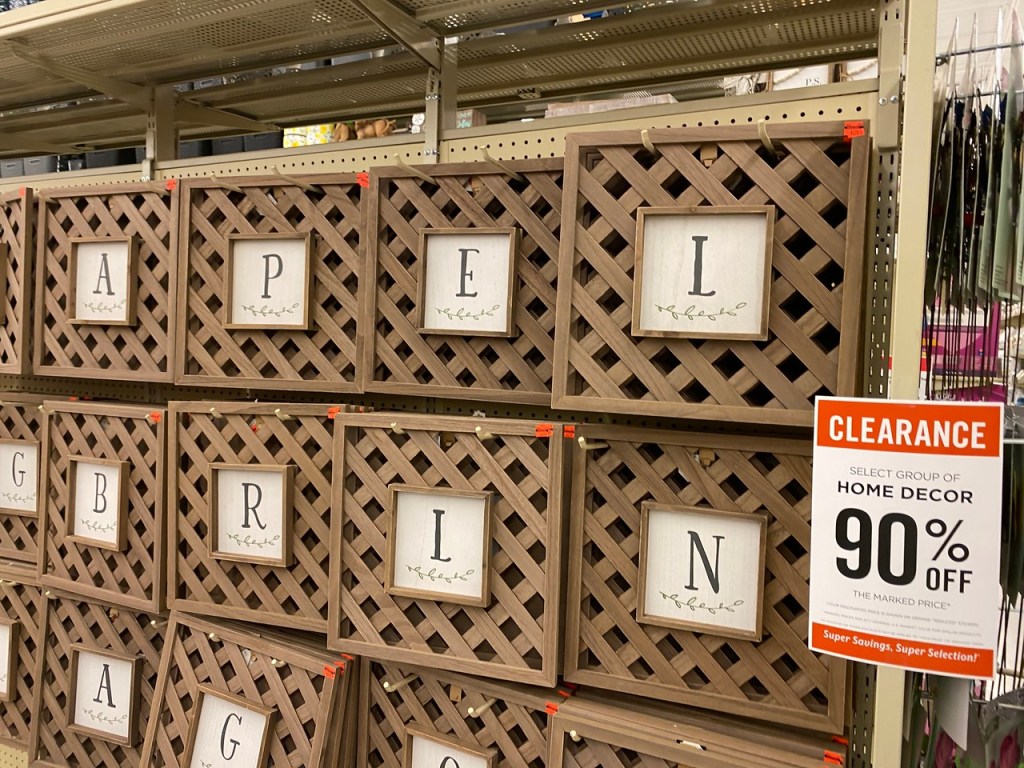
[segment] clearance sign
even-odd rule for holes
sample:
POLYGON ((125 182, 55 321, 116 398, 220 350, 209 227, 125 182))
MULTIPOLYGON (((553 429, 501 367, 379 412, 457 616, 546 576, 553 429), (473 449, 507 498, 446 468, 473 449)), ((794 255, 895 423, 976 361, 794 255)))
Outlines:
POLYGON ((812 503, 810 645, 812 650, 857 660, 958 677, 987 678, 994 676, 1000 594, 999 579, 1002 474, 1002 406, 998 404, 935 403, 833 398, 816 399, 812 503))

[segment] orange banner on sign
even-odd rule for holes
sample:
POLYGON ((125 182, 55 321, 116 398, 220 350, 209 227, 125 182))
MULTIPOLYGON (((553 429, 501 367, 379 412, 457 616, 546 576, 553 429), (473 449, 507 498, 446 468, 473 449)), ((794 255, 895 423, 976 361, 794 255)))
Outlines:
POLYGON ((813 649, 819 651, 857 658, 864 661, 901 667, 924 669, 941 674, 987 678, 992 677, 994 664, 993 650, 926 643, 887 637, 820 624, 812 624, 813 649))
POLYGON ((880 400, 839 400, 821 399, 817 401, 815 438, 818 445, 828 447, 920 454, 998 457, 1000 453, 1002 430, 1001 409, 996 405, 967 405, 893 402, 880 400))

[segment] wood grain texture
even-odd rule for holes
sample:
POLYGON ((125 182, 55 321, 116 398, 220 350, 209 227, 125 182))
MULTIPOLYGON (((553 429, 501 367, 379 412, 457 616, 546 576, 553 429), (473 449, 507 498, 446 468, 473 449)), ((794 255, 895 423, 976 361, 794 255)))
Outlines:
POLYGON ((0 278, 0 284, 4 288, 0 309, 4 327, 0 334, 0 373, 19 375, 27 373, 31 367, 32 308, 34 289, 34 242, 33 233, 35 214, 33 191, 28 187, 19 192, 0 195, 0 244, 6 247, 5 272, 0 278))
POLYGON ((815 395, 855 394, 866 209, 867 140, 842 141, 842 123, 775 127, 771 137, 784 152, 778 160, 766 153, 752 128, 724 128, 716 138, 705 128, 650 131, 658 154, 648 153, 636 131, 570 135, 567 140, 559 277, 553 406, 666 417, 714 419, 769 424, 810 426, 815 395), (767 341, 641 338, 631 336, 637 210, 644 207, 735 206, 774 205, 778 211, 774 233, 767 341), (700 160, 702 143, 717 142, 718 156, 708 168, 700 160))
POLYGON ((141 740, 134 746, 127 746, 73 732, 68 729, 66 701, 69 689, 73 645, 82 644, 109 650, 120 655, 140 658, 140 709, 145 714, 153 704, 166 626, 159 613, 136 613, 98 602, 89 602, 65 592, 52 590, 47 598, 44 594, 45 618, 40 629, 40 650, 37 667, 33 706, 37 715, 33 723, 29 758, 42 764, 72 768, 138 768, 149 765, 140 759, 142 747, 141 740))
POLYGON ((817 730, 841 731, 845 719, 846 662, 812 653, 806 646, 808 624, 811 466, 811 441, 787 440, 584 425, 577 430, 588 441, 605 445, 593 451, 575 448, 569 551, 582 554, 570 560, 566 626, 565 678, 576 683, 817 730), (641 504, 648 501, 768 516, 762 640, 755 642, 638 623, 635 616, 638 602, 641 504), (698 458, 702 449, 711 462, 706 467, 698 458))
POLYGON ((126 381, 171 382, 173 373, 171 362, 175 331, 176 272, 175 263, 178 210, 178 191, 168 191, 162 182, 79 189, 50 190, 39 197, 36 237, 36 297, 32 372, 38 375, 87 378, 100 377, 126 381), (75 238, 121 238, 132 237, 137 244, 135 307, 136 322, 131 328, 123 325, 76 325, 71 322, 70 303, 72 293, 71 254, 75 238))
MULTIPOLYGON (((269 765, 293 768, 337 768, 342 745, 330 736, 340 729, 346 718, 342 704, 346 702, 352 681, 346 666, 356 667, 358 663, 341 660, 310 636, 282 633, 265 627, 255 632, 252 627, 228 622, 216 622, 174 611, 166 629, 167 643, 149 716, 141 763, 149 768, 178 768, 185 753, 192 716, 201 684, 275 710, 268 747, 269 765)), ((346 739, 355 739, 355 734, 345 734, 346 739)))
POLYGON ((139 611, 159 612, 164 608, 165 564, 166 445, 165 440, 166 410, 159 407, 129 406, 104 403, 47 401, 48 425, 43 452, 43 528, 39 572, 41 584, 139 611), (97 547, 68 536, 69 494, 68 469, 74 456, 127 462, 125 548, 121 550, 97 547))
POLYGON ((179 331, 175 355, 176 383, 220 387, 251 387, 267 390, 358 391, 356 349, 357 297, 363 262, 359 244, 362 218, 360 193, 355 173, 302 178, 318 191, 308 192, 277 177, 233 179, 229 182, 193 178, 182 183, 182 213, 180 221, 179 331), (227 256, 232 236, 257 234, 311 236, 312 272, 310 330, 225 329, 224 308, 227 295, 227 256), (223 184, 237 186, 242 192, 234 191, 223 184))
POLYGON ((553 371, 557 266, 562 209, 562 163, 558 159, 509 162, 509 167, 524 176, 524 182, 493 172, 478 176, 478 163, 431 166, 432 185, 399 167, 372 170, 367 207, 367 275, 360 300, 363 315, 360 354, 363 387, 366 391, 542 405, 549 405, 553 371), (424 256, 419 230, 426 227, 435 232, 465 228, 516 228, 521 231, 516 254, 511 338, 428 334, 420 332, 420 289, 424 256))
POLYGON ((336 426, 331 538, 330 647, 349 653, 539 685, 554 685, 559 669, 559 659, 564 516, 565 451, 561 425, 551 425, 553 437, 536 437, 537 424, 522 421, 397 414, 339 415, 336 426), (490 579, 492 599, 488 607, 475 607, 432 600, 389 595, 385 587, 389 486, 394 483, 440 489, 493 491, 490 579), (481 440, 477 426, 491 436, 481 440))
POLYGON ((0 744, 25 748, 29 746, 34 718, 33 697, 35 691, 40 639, 39 631, 42 620, 42 593, 36 581, 35 569, 27 564, 5 563, 0 566, 0 618, 18 623, 18 643, 13 680, 8 680, 9 700, 0 703, 0 744))
MULTIPOLYGON (((40 443, 40 469, 39 473, 40 487, 36 488, 37 501, 42 500, 41 485, 44 471, 42 442, 45 431, 45 414, 38 409, 44 400, 39 396, 4 392, 0 397, 0 439, 24 440, 40 443)), ((36 563, 38 558, 38 536, 42 507, 41 501, 36 516, 18 515, 0 513, 0 558, 36 563)))

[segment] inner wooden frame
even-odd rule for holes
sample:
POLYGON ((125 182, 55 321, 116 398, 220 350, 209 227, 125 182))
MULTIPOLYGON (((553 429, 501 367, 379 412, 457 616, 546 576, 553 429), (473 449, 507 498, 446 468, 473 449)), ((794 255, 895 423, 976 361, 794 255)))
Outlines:
POLYGON ((638 624, 685 630, 717 637, 725 637, 760 642, 763 636, 764 591, 766 550, 767 515, 763 513, 749 513, 703 508, 674 504, 665 504, 649 500, 641 503, 640 516, 640 546, 638 575, 636 619, 638 624), (648 542, 650 509, 669 512, 696 515, 713 518, 731 518, 760 525, 759 548, 759 558, 756 571, 759 576, 756 603, 755 630, 750 631, 698 622, 690 622, 647 613, 646 601, 647 574, 649 563, 648 542))
POLYGON ((385 567, 385 588, 388 593, 395 596, 433 600, 439 602, 485 608, 491 603, 490 578, 491 540, 491 527, 493 492, 461 490, 448 488, 436 488, 398 484, 388 485, 389 501, 386 548, 387 556, 385 567), (403 493, 436 496, 450 496, 483 500, 484 504, 481 593, 479 598, 421 589, 396 586, 395 581, 397 537, 397 508, 398 496, 403 493))
POLYGON ((312 234, 310 232, 280 233, 238 234, 227 235, 227 251, 224 257, 225 281, 225 301, 222 311, 222 327, 229 330, 289 330, 299 332, 310 330, 311 318, 311 300, 314 271, 312 261, 312 234), (302 324, 289 324, 254 322, 232 322, 232 308, 234 300, 233 276, 234 272, 234 250, 236 242, 259 242, 272 240, 303 241, 305 258, 305 276, 303 282, 303 307, 302 324))
POLYGON ((15 700, 17 693, 17 683, 16 676, 18 661, 18 656, 20 651, 19 642, 21 622, 4 617, 0 617, 0 625, 9 627, 9 654, 7 664, 1 671, 6 674, 6 692, 0 692, 0 702, 10 703, 15 700))
MULTIPOLYGON (((0 270, 0 296, 6 296, 7 288, 7 274, 10 263, 9 255, 10 249, 7 243, 0 242, 0 263, 4 264, 5 268, 0 270)), ((6 302, 0 302, 0 322, 6 323, 6 302)), ((23 286, 22 290, 27 293, 29 287, 26 280, 26 285, 23 286)), ((24 294, 20 299, 23 303, 26 297, 24 294)))
POLYGON ((0 438, 0 445, 26 445, 35 446, 37 453, 36 480, 35 496, 36 506, 36 511, 20 510, 4 506, 0 501, 0 514, 34 518, 40 517, 40 512, 39 505, 40 503, 42 475, 42 455, 41 443, 37 440, 33 440, 10 438, 0 438))
POLYGON ((468 337, 512 337, 516 335, 514 319, 516 287, 516 263, 520 247, 521 234, 518 227, 482 227, 478 228, 457 228, 447 229, 419 228, 419 242, 420 269, 417 290, 415 317, 415 325, 421 335, 450 335, 468 337), (426 327, 426 314, 425 299, 428 263, 428 239, 433 235, 449 236, 456 235, 500 235, 508 235, 510 248, 506 300, 506 322, 504 331, 483 331, 461 332, 456 329, 438 329, 426 327))
POLYGON ((219 690, 210 685, 200 684, 197 688, 196 700, 188 730, 186 744, 181 763, 182 768, 189 768, 192 762, 202 710, 203 703, 207 695, 222 699, 239 707, 266 717, 263 736, 256 765, 260 768, 266 766, 269 749, 270 736, 273 729, 273 722, 276 709, 252 702, 239 696, 219 690))
POLYGON ((134 235, 118 237, 78 237, 70 239, 71 248, 68 261, 67 317, 69 324, 75 325, 134 327, 137 323, 138 279, 138 253, 139 249, 138 238, 134 235), (78 269, 78 245, 90 243, 117 243, 126 242, 128 246, 126 294, 126 320, 80 319, 76 317, 78 269))
POLYGON ((142 658, 118 653, 112 650, 95 648, 81 643, 74 643, 70 649, 69 688, 67 692, 66 717, 68 730, 83 735, 130 747, 136 746, 139 740, 138 718, 140 698, 142 658), (107 732, 79 724, 75 721, 79 654, 84 652, 97 655, 117 661, 132 663, 131 693, 128 716, 128 737, 120 737, 107 732))
POLYGON ((119 552, 124 551, 127 541, 128 498, 130 471, 128 462, 115 459, 104 459, 82 456, 69 457, 66 475, 67 499, 65 530, 65 540, 75 543, 119 552), (114 543, 75 534, 76 504, 77 466, 81 463, 118 468, 118 504, 115 514, 117 522, 117 539, 114 543))
POLYGON ((292 534, 295 515, 294 506, 295 465, 257 465, 213 462, 209 464, 208 475, 208 486, 209 512, 207 545, 209 556, 214 559, 278 567, 289 567, 292 561, 292 534), (283 483, 282 558, 262 557, 256 555, 248 556, 236 553, 226 553, 218 550, 219 528, 217 474, 221 470, 238 470, 281 474, 283 483))
POLYGON ((493 749, 485 749, 476 744, 470 744, 450 735, 443 734, 436 731, 412 724, 406 724, 404 728, 404 734, 402 740, 402 757, 401 768, 413 768, 413 751, 412 746, 414 737, 434 742, 481 758, 486 761, 487 768, 494 768, 497 755, 497 751, 493 749))
POLYGON ((768 339, 768 321, 770 305, 770 293, 772 278, 772 260, 775 224, 777 213, 775 206, 762 206, 742 205, 720 206, 704 206, 654 207, 642 207, 637 209, 632 309, 630 334, 635 337, 670 338, 723 339, 761 341, 768 339), (691 216, 696 215, 764 215, 767 223, 765 236, 764 271, 762 291, 762 309, 759 326, 759 332, 750 334, 725 332, 648 330, 641 328, 641 310, 643 293, 644 235, 646 217, 651 216, 691 216))

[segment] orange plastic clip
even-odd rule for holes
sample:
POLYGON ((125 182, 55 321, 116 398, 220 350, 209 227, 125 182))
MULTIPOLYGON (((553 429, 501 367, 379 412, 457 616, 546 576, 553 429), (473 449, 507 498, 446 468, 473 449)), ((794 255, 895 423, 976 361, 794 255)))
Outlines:
POLYGON ((160 423, 162 419, 162 413, 155 411, 148 414, 148 418, 155 423, 160 423))
POLYGON ((174 191, 177 186, 177 180, 172 178, 166 181, 165 188, 169 191, 174 191))
POLYGON ((829 764, 842 766, 844 762, 843 756, 838 753, 826 750, 824 752, 824 761, 829 764))
POLYGON ((547 714, 552 715, 557 714, 559 707, 558 703, 550 702, 546 702, 546 710, 547 714))
POLYGON ((342 409, 338 406, 332 406, 327 408, 327 415, 328 419, 332 420, 336 418, 336 416, 340 414, 342 409))
POLYGON ((358 172, 356 175, 358 185, 365 188, 369 188, 369 176, 368 172, 358 172))
POLYGON ((849 143, 855 138, 860 137, 865 135, 865 126, 864 121, 860 120, 858 121, 846 121, 844 124, 843 138, 845 143, 849 143))
POLYGON ((849 746, 849 740, 845 737, 838 735, 834 735, 830 738, 832 742, 845 746, 849 746))
POLYGON ((323 675, 329 679, 334 679, 336 675, 333 667, 329 665, 325 665, 323 671, 323 675))
POLYGON ((549 438, 553 436, 554 428, 551 423, 538 423, 535 428, 535 436, 538 438, 549 438))
POLYGON ((567 439, 575 439, 576 435, 576 425, 563 425, 563 437, 567 439))
POLYGON ((21 197, 25 197, 27 193, 27 188, 23 186, 18 188, 18 195, 21 197))

